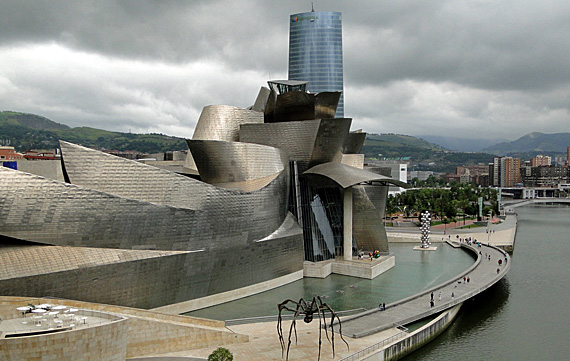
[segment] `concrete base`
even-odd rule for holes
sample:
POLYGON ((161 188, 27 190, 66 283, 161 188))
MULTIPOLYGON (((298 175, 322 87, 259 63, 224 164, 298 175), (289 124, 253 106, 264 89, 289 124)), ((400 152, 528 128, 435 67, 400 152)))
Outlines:
POLYGON ((325 278, 332 273, 361 278, 369 279, 373 279, 383 273, 395 266, 395 256, 391 255, 387 255, 374 260, 364 259, 361 260, 355 259, 347 261, 342 259, 329 260, 320 262, 304 262, 304 277, 325 278))
POLYGON ((428 248, 424 248, 420 246, 417 246, 413 247, 413 250, 426 251, 436 251, 437 249, 437 247, 435 246, 429 246, 428 248))
POLYGON ((314 262, 304 261, 303 267, 303 273, 304 277, 315 278, 319 278, 323 279, 329 276, 332 272, 332 266, 333 260, 326 260, 328 261, 314 262))

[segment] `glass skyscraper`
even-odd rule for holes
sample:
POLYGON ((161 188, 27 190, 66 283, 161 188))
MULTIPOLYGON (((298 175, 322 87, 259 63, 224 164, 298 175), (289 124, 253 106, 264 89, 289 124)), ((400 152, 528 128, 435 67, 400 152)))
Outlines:
MULTIPOLYGON (((300 80, 309 82, 307 90, 313 93, 327 91, 343 91, 343 68, 342 45, 342 18, 340 12, 308 12, 290 15, 289 61, 288 80, 300 80)), ((342 93, 335 117, 344 117, 344 97, 342 93)))

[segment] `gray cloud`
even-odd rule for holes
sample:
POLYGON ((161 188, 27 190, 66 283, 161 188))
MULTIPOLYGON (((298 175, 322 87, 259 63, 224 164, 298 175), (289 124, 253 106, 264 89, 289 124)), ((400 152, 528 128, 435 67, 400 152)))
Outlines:
MULTIPOLYGON (((246 107, 253 102, 259 88, 268 80, 287 77, 288 15, 309 10, 307 2, 278 2, 238 0, 198 1, 104 0, 95 2, 54 0, 50 1, 8 0, 0 4, 0 109, 36 113, 71 126, 89 126, 118 131, 157 132, 190 137, 203 105, 226 104, 246 107)), ((353 127, 376 133, 396 132, 414 135, 430 134, 513 139, 532 131, 553 132, 567 131, 570 85, 566 54, 570 54, 570 3, 559 1, 536 2, 530 1, 356 1, 315 1, 316 11, 339 11, 343 13, 343 26, 346 115, 354 118, 353 127)))

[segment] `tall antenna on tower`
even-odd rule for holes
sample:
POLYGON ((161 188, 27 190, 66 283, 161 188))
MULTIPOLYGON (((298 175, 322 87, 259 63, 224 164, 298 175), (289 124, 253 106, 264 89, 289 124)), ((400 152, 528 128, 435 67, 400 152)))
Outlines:
POLYGON ((314 9, 313 2, 311 2, 312 10, 310 11, 314 12, 314 9))

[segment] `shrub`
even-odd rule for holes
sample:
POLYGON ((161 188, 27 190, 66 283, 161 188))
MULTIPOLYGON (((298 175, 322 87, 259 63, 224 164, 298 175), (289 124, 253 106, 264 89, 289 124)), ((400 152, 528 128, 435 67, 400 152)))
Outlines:
POLYGON ((222 347, 219 347, 219 348, 213 351, 208 357, 208 361, 233 361, 233 356, 231 352, 227 349, 222 347))

